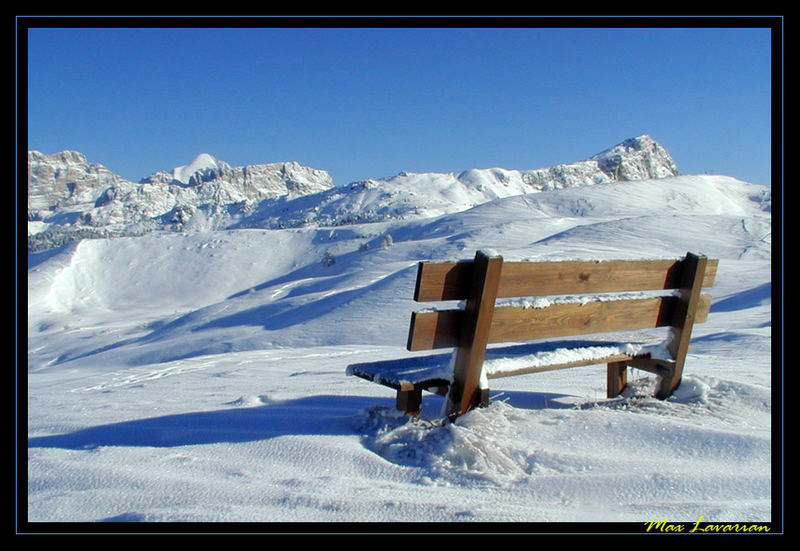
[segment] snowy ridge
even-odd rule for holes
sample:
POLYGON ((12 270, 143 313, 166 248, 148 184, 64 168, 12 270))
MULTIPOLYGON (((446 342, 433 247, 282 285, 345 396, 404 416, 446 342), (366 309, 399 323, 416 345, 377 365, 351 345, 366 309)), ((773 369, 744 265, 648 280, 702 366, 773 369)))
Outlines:
POLYGON ((511 170, 499 168, 472 169, 457 173, 423 173, 403 172, 391 178, 358 182, 294 200, 279 199, 265 202, 230 227, 300 227, 309 225, 336 226, 348 224, 433 217, 462 211, 497 199, 559 189, 617 182, 670 177, 678 175, 677 166, 666 150, 649 136, 645 135, 624 142, 585 161, 532 170, 511 170))
POLYGON ((233 167, 207 153, 200 154, 191 162, 168 171, 159 171, 137 183, 129 182, 113 175, 101 165, 90 165, 83 155, 71 152, 47 156, 37 152, 29 152, 29 247, 33 251, 54 247, 72 238, 136 235, 153 231, 202 231, 211 229, 278 228, 339 225, 432 217, 461 211, 496 199, 562 188, 673 176, 678 174, 677 166, 666 150, 649 136, 644 135, 624 142, 585 161, 534 170, 472 169, 457 173, 419 173, 403 172, 391 178, 363 181, 335 187, 328 172, 301 166, 297 163, 278 163, 233 167), (64 181, 65 163, 71 163, 70 181, 64 181))

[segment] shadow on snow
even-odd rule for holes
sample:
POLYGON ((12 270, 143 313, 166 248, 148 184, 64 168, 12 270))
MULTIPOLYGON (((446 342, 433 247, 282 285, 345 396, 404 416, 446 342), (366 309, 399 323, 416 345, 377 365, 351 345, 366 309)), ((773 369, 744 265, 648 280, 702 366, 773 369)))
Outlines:
MULTIPOLYGON (((93 449, 108 446, 158 447, 174 447, 209 444, 254 442, 284 436, 311 435, 358 435, 357 421, 367 410, 382 406, 389 410, 394 410, 394 397, 387 388, 387 397, 319 395, 254 407, 234 407, 220 410, 182 413, 101 425, 63 434, 28 438, 28 448, 93 449)), ((510 398, 510 404, 521 409, 547 409, 571 407, 558 403, 559 394, 516 392, 504 392, 504 398, 510 398)), ((426 394, 426 403, 430 411, 438 413, 440 396, 426 394)))

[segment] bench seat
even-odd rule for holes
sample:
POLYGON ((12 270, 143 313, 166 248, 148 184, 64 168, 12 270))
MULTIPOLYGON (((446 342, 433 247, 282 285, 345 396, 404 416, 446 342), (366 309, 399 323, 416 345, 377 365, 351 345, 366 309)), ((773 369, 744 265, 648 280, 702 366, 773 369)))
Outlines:
MULTIPOLYGON (((656 338, 642 338, 635 340, 621 340, 617 341, 582 339, 578 340, 558 340, 487 348, 483 368, 482 378, 489 379, 570 368, 579 366, 630 361, 635 359, 658 358, 664 354, 663 340, 656 338)), ((453 380, 453 353, 441 353, 422 356, 413 356, 397 359, 353 364, 348 366, 347 373, 397 390, 397 408, 408 411, 417 411, 421 401, 421 391, 426 390, 445 396, 453 380)), ((486 403, 488 396, 484 396, 481 401, 486 403)))

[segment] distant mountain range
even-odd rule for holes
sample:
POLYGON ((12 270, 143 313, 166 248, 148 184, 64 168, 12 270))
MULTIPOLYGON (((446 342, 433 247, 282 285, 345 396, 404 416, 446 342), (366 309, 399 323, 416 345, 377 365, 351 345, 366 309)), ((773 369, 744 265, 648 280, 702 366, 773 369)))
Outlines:
POLYGON ((75 239, 145 234, 154 231, 194 231, 218 229, 330 226, 432 216, 461 211, 498 198, 563 188, 623 181, 664 178, 678 175, 678 167, 665 148, 649 136, 643 135, 625 141, 584 161, 531 170, 473 169, 458 173, 401 173, 393 177, 335 186, 328 171, 306 167, 292 161, 234 167, 204 152, 187 164, 153 174, 136 183, 125 179, 73 150, 48 155, 35 151, 28 151, 28 251, 45 250, 75 239))

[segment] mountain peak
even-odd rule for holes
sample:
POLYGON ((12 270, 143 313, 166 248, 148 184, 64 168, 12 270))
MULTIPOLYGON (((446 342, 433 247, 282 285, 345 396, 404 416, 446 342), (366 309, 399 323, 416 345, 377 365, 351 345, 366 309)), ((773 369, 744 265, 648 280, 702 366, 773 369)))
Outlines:
POLYGON ((614 179, 623 181, 674 176, 679 174, 678 167, 666 149, 649 135, 644 134, 633 138, 630 138, 606 150, 591 157, 591 161, 596 161, 603 171, 613 176, 614 179))
POLYGON ((205 173, 211 172, 215 173, 220 170, 220 163, 215 157, 207 153, 200 153, 188 164, 177 167, 173 169, 173 178, 178 181, 184 184, 188 184, 193 176, 198 172, 205 173))

